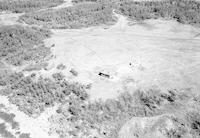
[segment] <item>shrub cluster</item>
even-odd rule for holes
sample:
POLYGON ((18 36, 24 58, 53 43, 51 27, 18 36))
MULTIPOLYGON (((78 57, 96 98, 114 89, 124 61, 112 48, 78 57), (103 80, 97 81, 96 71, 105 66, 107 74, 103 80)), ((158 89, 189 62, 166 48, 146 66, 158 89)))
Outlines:
POLYGON ((0 123, 0 135, 1 137, 10 138, 15 138, 15 137, 12 133, 8 131, 5 123, 0 123))
POLYGON ((131 18, 133 18, 137 20, 142 20, 154 18, 155 19, 159 18, 174 19, 181 23, 188 24, 197 24, 197 26, 200 22, 200 15, 199 17, 200 11, 200 2, 193 0, 166 0, 162 1, 125 1, 121 2, 118 8, 119 11, 123 14, 131 18))
POLYGON ((20 73, 12 73, 8 72, 4 71, 6 72, 0 74, 0 86, 8 86, 9 85, 10 86, 14 84, 23 78, 23 73, 19 72, 20 73))
POLYGON ((191 111, 187 113, 185 121, 186 119, 187 121, 187 126, 188 124, 191 129, 191 132, 193 135, 200 136, 200 112, 198 111, 191 111))
POLYGON ((40 63, 30 64, 23 69, 23 71, 38 71, 44 69, 48 67, 48 62, 38 62, 40 63))
POLYGON ((4 26, 0 27, 0 60, 3 60, 13 65, 21 65, 25 62, 32 61, 38 61, 42 59, 47 56, 50 52, 50 49, 44 46, 43 41, 46 38, 50 37, 51 33, 47 30, 34 27, 30 28, 31 27, 23 27, 19 25, 14 25, 12 26, 4 26))
POLYGON ((19 135, 19 138, 32 138, 29 136, 31 135, 27 133, 23 133, 19 135))
POLYGON ((63 70, 67 67, 65 65, 61 63, 62 64, 59 64, 56 68, 59 70, 63 70))
POLYGON ((10 114, 3 111, 0 111, 0 118, 5 121, 5 122, 10 124, 12 127, 12 129, 18 129, 19 127, 19 123, 14 120, 15 115, 12 113, 10 113, 10 114))
POLYGON ((37 10, 47 8, 54 7, 58 5, 63 3, 65 1, 61 0, 1 0, 0 3, 0 12, 5 11, 10 11, 16 13, 28 12, 37 10))
POLYGON ((74 5, 77 4, 85 2, 94 2, 99 3, 109 4, 113 3, 111 4, 116 4, 122 2, 122 0, 72 0, 72 2, 74 5))
POLYGON ((76 4, 84 2, 98 2, 100 0, 72 0, 72 3, 76 4))
POLYGON ((80 28, 84 27, 95 26, 97 25, 110 23, 115 21, 114 17, 113 16, 112 9, 107 6, 103 4, 90 2, 86 2, 88 3, 84 3, 78 4, 74 6, 55 10, 48 10, 22 15, 19 20, 20 21, 26 22, 28 24, 34 24, 41 25, 48 28, 63 29, 63 28, 72 29, 80 28))

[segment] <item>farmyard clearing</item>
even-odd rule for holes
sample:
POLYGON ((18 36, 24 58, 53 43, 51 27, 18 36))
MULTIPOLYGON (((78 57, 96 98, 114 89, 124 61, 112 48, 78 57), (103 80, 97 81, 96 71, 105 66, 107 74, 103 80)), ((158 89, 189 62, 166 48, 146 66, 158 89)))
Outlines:
POLYGON ((103 138, 180 138, 198 138, 200 134, 200 98, 199 94, 200 88, 200 45, 200 30, 196 16, 192 19, 189 14, 200 13, 197 4, 193 0, 194 8, 188 12, 182 11, 184 7, 184 0, 173 2, 168 0, 177 13, 169 13, 169 18, 161 14, 155 17, 159 11, 159 7, 149 11, 145 4, 133 3, 129 1, 120 1, 118 6, 115 1, 112 6, 107 0, 88 2, 73 0, 51 0, 52 5, 44 5, 49 0, 43 0, 44 3, 35 6, 26 7, 11 7, 10 12, 0 12, 0 40, 5 40, 0 43, 0 50, 8 52, 8 61, 5 53, 1 51, 0 64, 0 130, 0 137, 11 138, 103 138), (125 10, 135 5, 139 7, 136 13, 133 9, 125 10), (12 63, 19 60, 23 62, 18 65, 12 63), (133 18, 140 13, 139 20, 133 18), (181 23, 184 19, 191 22, 181 23), (58 18, 55 13, 61 14, 58 18), (148 12, 154 14, 142 14, 148 12), (21 35, 20 39, 15 35, 21 35), (175 7, 180 5, 180 9, 175 7), (33 10, 27 12, 29 8, 33 10), (197 26, 193 25, 195 21, 197 26), (73 2, 81 2, 79 4, 73 2))

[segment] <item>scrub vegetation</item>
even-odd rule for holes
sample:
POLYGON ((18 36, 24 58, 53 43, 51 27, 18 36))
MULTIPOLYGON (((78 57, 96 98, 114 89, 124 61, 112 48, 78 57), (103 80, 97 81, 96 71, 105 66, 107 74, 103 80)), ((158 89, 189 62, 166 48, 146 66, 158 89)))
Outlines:
POLYGON ((10 124, 12 127, 12 129, 16 129, 20 127, 19 126, 18 121, 17 123, 14 119, 15 116, 12 112, 11 114, 1 111, 0 112, 0 119, 4 120, 5 122, 10 124))
POLYGON ((53 133, 58 133, 60 137, 81 137, 81 138, 93 136, 93 137, 114 138, 118 137, 118 133, 123 125, 132 118, 137 117, 151 117, 168 114, 173 114, 174 117, 170 117, 177 128, 169 131, 165 129, 167 137, 183 137, 186 135, 191 135, 192 137, 196 137, 200 135, 199 117, 200 101, 200 96, 195 96, 188 90, 183 91, 171 90, 164 92, 154 89, 146 91, 142 91, 140 90, 132 92, 124 92, 115 99, 110 99, 103 101, 90 102, 89 96, 87 93, 87 87, 78 83, 71 83, 67 81, 62 73, 53 73, 51 78, 40 77, 37 80, 33 75, 25 76, 20 72, 18 73, 7 73, 7 75, 2 75, 0 79, 2 89, 0 94, 8 96, 10 102, 18 106, 20 110, 32 117, 36 116, 43 112, 47 107, 51 107, 58 103, 61 104, 57 110, 57 113, 50 117, 49 120, 52 125, 50 132, 53 133), (179 116, 180 112, 182 112, 183 116, 179 116))
POLYGON ((0 60, 2 60, 12 65, 18 66, 23 64, 24 63, 32 61, 38 62, 45 58, 50 53, 50 49, 44 46, 43 41, 45 39, 49 37, 50 37, 50 31, 44 29, 33 27, 25 27, 18 25, 15 25, 11 26, 4 26, 0 27, 0 60))
POLYGON ((0 78, 1 84, 1 86, 5 88, 1 90, 1 94, 9 97, 10 102, 16 104, 19 108, 22 111, 31 116, 35 115, 39 115, 40 113, 44 111, 45 107, 50 107, 54 105, 55 103, 59 103, 65 101, 65 98, 72 93, 76 95, 82 99, 86 99, 86 97, 88 97, 87 93, 86 93, 83 85, 76 83, 70 83, 66 81, 61 73, 57 73, 52 75, 53 79, 44 78, 40 77, 37 81, 34 76, 30 75, 31 76, 24 76, 23 73, 12 73, 9 75, 7 75, 0 78))
POLYGON ((0 136, 4 138, 16 138, 13 134, 6 129, 6 124, 4 123, 0 123, 0 136))
MULTIPOLYGON (((53 126, 50 131, 59 133, 60 137, 93 137, 114 138, 118 137, 118 133, 122 126, 129 120, 134 117, 151 117, 159 115, 171 113, 170 112, 167 107, 171 107, 172 108, 176 107, 177 109, 185 103, 191 97, 184 93, 180 93, 175 90, 164 93, 157 90, 150 90, 148 91, 137 91, 132 94, 127 92, 123 93, 116 99, 109 99, 105 101, 97 101, 93 103, 87 102, 73 95, 70 95, 68 100, 60 106, 57 112, 59 114, 52 116, 49 120, 52 122, 53 126)), ((188 133, 194 137, 199 135, 198 114, 197 112, 191 114, 188 110, 188 114, 183 117, 179 117, 171 118, 177 126, 177 130, 174 130, 167 132, 168 137, 181 137, 185 135, 184 130, 190 130, 186 133, 188 133), (185 118, 189 118, 188 121, 182 121, 187 119, 185 118)))
POLYGON ((159 90, 154 89, 146 91, 142 91, 140 90, 132 92, 124 92, 115 99, 110 99, 103 101, 90 102, 89 96, 87 93, 87 87, 78 83, 71 83, 67 81, 62 73, 58 73, 52 74, 52 78, 46 78, 40 77, 37 79, 33 76, 24 76, 23 73, 10 73, 1 77, 0 80, 2 88, 1 94, 8 96, 10 102, 18 106, 20 110, 32 117, 36 116, 43 112, 45 108, 54 106, 57 102, 61 104, 57 110, 57 113, 49 118, 52 125, 50 133, 58 133, 61 137, 81 137, 81 138, 93 136, 93 137, 114 138, 118 137, 118 133, 123 125, 132 118, 137 117, 152 117, 167 114, 173 114, 174 117, 170 118, 178 129, 168 131, 166 130, 167 137, 184 137, 186 134, 195 137, 200 135, 199 117, 200 101, 200 96, 195 96, 188 90, 182 91, 174 90, 170 90, 166 92, 162 92, 159 90), (180 112, 182 112, 183 116, 179 116, 180 112))
MULTIPOLYGON (((159 90, 139 91, 139 90, 132 93, 126 92, 122 93, 117 99, 110 99, 103 101, 90 102, 87 92, 87 87, 78 83, 70 83, 65 80, 65 76, 61 73, 52 74, 52 78, 46 78, 40 77, 37 79, 33 76, 24 76, 23 73, 11 73, 0 77, 2 89, 0 94, 8 96, 10 102, 18 106, 19 109, 30 116, 36 116, 43 112, 45 108, 54 106, 57 102, 62 104, 57 110, 57 114, 53 115, 49 120, 52 124, 51 133, 56 132, 62 137, 74 136, 75 137, 87 137, 93 135, 108 138, 117 138, 118 132, 125 122, 134 117, 148 117, 160 115, 168 113, 167 107, 171 108, 176 107, 178 111, 179 106, 185 105, 185 102, 192 97, 185 93, 181 93, 175 90, 169 91, 166 93, 160 92, 159 90)), ((195 135, 199 133, 198 118, 198 113, 194 112, 193 114, 189 113, 186 116, 187 120, 186 125, 191 128, 191 134, 195 135)), ((200 102, 198 97, 191 100, 194 102, 200 102)))
POLYGON ((41 25, 47 28, 62 29, 75 29, 85 27, 94 26, 98 25, 111 23, 115 22, 115 20, 113 16, 112 10, 110 7, 103 4, 97 3, 90 2, 86 3, 83 3, 70 7, 59 9, 41 11, 33 13, 26 14, 21 16, 19 20, 28 24, 32 24, 41 25))
POLYGON ((61 0, 1 0, 0 3, 0 12, 5 11, 10 11, 14 13, 30 12, 33 11, 46 8, 54 7, 63 3, 65 1, 61 0))

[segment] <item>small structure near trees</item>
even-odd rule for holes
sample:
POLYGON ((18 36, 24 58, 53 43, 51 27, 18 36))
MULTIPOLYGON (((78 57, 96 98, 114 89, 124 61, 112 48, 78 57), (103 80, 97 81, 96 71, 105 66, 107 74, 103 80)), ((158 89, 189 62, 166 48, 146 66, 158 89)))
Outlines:
POLYGON ((99 73, 98 75, 105 78, 110 78, 110 75, 100 72, 99 73))

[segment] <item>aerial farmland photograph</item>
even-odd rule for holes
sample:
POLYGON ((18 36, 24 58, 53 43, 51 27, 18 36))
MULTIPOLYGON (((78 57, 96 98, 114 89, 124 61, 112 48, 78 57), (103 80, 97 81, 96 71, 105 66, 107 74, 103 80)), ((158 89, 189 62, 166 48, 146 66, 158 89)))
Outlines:
POLYGON ((200 138, 200 0, 0 0, 0 138, 200 138))

